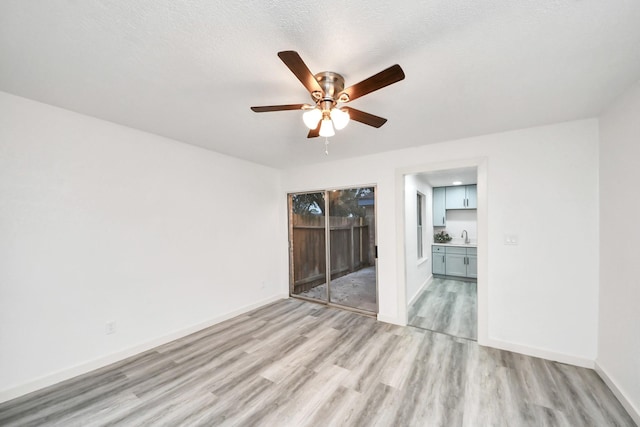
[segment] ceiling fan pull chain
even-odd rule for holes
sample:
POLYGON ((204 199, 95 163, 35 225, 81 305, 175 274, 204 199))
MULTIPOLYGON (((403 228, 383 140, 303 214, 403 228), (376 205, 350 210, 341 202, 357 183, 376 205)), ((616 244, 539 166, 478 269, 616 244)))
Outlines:
POLYGON ((328 149, 329 143, 329 139, 327 136, 325 139, 325 155, 329 156, 328 155, 329 153, 328 149))

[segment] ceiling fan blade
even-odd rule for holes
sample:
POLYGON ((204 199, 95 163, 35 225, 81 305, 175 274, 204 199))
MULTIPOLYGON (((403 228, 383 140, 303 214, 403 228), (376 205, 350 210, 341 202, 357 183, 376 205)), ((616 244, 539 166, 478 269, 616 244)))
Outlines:
POLYGON ((373 127, 379 128, 387 122, 387 119, 368 113, 349 107, 343 107, 342 109, 349 113, 350 119, 366 124, 373 127))
POLYGON ((362 96, 380 89, 404 79, 405 75, 401 67, 397 64, 392 66, 370 77, 343 90, 339 95, 347 94, 350 102, 362 96))
POLYGON ((324 94, 323 90, 316 79, 297 52, 293 51, 282 51, 277 54, 280 58, 307 89, 310 93, 317 92, 324 94))
POLYGON ((310 130, 307 136, 307 138, 314 138, 319 136, 320 129, 322 121, 323 120, 319 120, 317 127, 314 129, 310 130))
POLYGON ((304 107, 309 105, 307 104, 289 104, 287 105, 261 106, 257 106, 251 107, 251 110, 255 112, 271 112, 275 111, 296 110, 300 110, 304 107))

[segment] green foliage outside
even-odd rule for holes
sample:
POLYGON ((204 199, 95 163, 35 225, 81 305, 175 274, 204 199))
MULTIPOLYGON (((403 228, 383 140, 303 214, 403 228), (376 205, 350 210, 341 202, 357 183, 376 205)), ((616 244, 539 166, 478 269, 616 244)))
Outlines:
MULTIPOLYGON (((364 206, 360 206, 359 201, 372 198, 374 193, 374 188, 370 187, 366 188, 356 188, 343 190, 329 191, 329 210, 331 216, 340 217, 363 217, 367 214, 364 206)), ((294 214, 305 215, 320 215, 324 216, 326 211, 324 196, 324 192, 318 192, 316 193, 297 194, 292 196, 292 206, 294 214)))

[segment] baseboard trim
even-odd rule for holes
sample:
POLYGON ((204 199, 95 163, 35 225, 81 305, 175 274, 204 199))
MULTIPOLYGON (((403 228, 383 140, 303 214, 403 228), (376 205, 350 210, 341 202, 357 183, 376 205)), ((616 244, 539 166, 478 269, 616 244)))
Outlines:
POLYGON ((430 285, 433 279, 433 275, 430 275, 422 284, 415 294, 412 297, 407 306, 411 306, 422 292, 425 289, 430 285))
POLYGON ((406 323, 400 321, 397 317, 387 316, 382 314, 378 314, 377 316, 377 320, 381 322, 397 325, 402 326, 406 326, 406 323))
POLYGON ((594 368, 596 372, 609 388, 620 402, 630 416, 636 424, 640 426, 640 409, 636 408, 633 403, 629 400, 624 392, 618 387, 616 383, 599 364, 597 360, 596 360, 594 368))
POLYGON ((586 358, 551 351, 534 347, 526 346, 509 342, 489 338, 484 345, 490 347, 522 354, 529 356, 536 357, 548 360, 591 369, 594 369, 594 361, 586 358))
POLYGON ((92 371, 106 366, 188 335, 276 301, 288 298, 288 294, 279 294, 241 307, 206 321, 140 344, 99 358, 57 371, 15 387, 0 391, 0 403, 5 402, 41 389, 92 371))

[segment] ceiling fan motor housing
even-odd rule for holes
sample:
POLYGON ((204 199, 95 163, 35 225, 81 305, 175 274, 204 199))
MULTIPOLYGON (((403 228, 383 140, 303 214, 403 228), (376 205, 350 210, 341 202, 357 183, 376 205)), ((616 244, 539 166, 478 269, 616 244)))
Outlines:
POLYGON ((323 103, 320 106, 323 110, 329 108, 329 109, 338 102, 347 102, 343 99, 337 100, 336 96, 344 90, 345 80, 340 74, 334 72, 327 71, 318 73, 314 76, 324 91, 324 95, 319 92, 312 92, 312 99, 318 104, 323 103))

